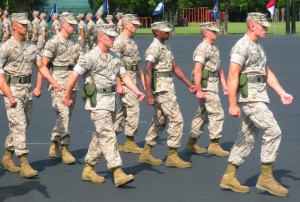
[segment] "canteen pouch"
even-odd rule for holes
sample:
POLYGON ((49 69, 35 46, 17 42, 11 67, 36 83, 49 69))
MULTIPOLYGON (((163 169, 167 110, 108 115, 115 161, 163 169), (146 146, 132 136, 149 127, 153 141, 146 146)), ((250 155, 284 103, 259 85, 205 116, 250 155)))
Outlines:
POLYGON ((239 77, 239 89, 241 94, 243 98, 247 98, 248 96, 248 89, 247 74, 245 73, 241 73, 239 77))
POLYGON ((205 69, 202 70, 202 74, 201 87, 203 88, 207 88, 208 79, 209 75, 209 70, 205 69))
POLYGON ((9 74, 6 74, 5 77, 5 79, 8 85, 10 83, 11 77, 9 74))
POLYGON ((153 67, 152 72, 152 86, 151 87, 153 91, 156 91, 156 86, 157 76, 156 71, 153 67))
POLYGON ((90 100, 90 103, 91 107, 96 107, 97 103, 97 90, 95 85, 93 84, 88 83, 86 84, 85 84, 81 94, 82 99, 85 101, 88 99, 90 100))

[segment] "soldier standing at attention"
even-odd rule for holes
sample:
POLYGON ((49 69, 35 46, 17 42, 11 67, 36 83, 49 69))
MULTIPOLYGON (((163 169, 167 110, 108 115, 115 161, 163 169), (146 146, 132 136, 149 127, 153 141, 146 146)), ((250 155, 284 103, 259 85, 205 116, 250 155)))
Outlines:
POLYGON ((120 35, 122 33, 123 29, 123 24, 122 19, 123 13, 117 13, 116 17, 118 21, 117 26, 117 31, 120 35))
MULTIPOLYGON (((52 142, 49 151, 49 157, 54 158, 62 158, 63 163, 70 164, 75 163, 76 161, 75 157, 70 153, 69 148, 70 143, 69 124, 73 110, 73 106, 69 108, 63 105, 61 101, 64 95, 66 87, 67 80, 80 55, 81 47, 76 38, 71 38, 71 36, 74 32, 74 27, 77 23, 72 14, 67 12, 63 12, 59 16, 61 27, 61 32, 49 40, 46 44, 43 53, 43 61, 46 66, 51 62, 53 66, 52 70, 54 70, 52 74, 56 81, 62 86, 63 90, 62 92, 56 92, 51 90, 52 106, 57 114, 57 118, 56 123, 52 131, 51 138, 52 142), (62 152, 59 148, 60 144, 62 147, 62 152)), ((42 78, 39 73, 36 87, 34 91, 36 96, 40 96, 42 87, 42 78)), ((71 94, 75 104, 77 85, 73 90, 71 94)))
POLYGON ((5 11, 2 17, 3 21, 3 31, 2 42, 4 42, 8 40, 12 34, 12 31, 11 22, 8 18, 8 14, 9 15, 7 11, 5 11))
POLYGON ((105 18, 107 22, 107 24, 109 24, 114 25, 113 20, 113 16, 111 15, 107 15, 107 17, 105 18))
POLYGON ((60 23, 58 19, 58 13, 53 13, 51 17, 53 21, 52 26, 51 24, 51 28, 52 34, 53 36, 58 34, 59 33, 61 28, 60 23))
POLYGON ((3 22, 2 17, 3 13, 1 9, 0 10, 0 45, 1 45, 3 34, 3 22))
MULTIPOLYGON (((51 75, 48 69, 44 64, 38 50, 34 44, 25 40, 27 32, 27 26, 29 22, 27 17, 27 13, 13 13, 11 18, 12 22, 13 33, 12 37, 1 46, 0 51, 0 69, 1 77, 6 76, 6 83, 10 86, 9 93, 5 92, 3 93, 7 95, 11 93, 17 103, 15 108, 9 107, 15 104, 11 98, 12 97, 4 97, 9 125, 9 134, 6 139, 5 146, 7 150, 2 159, 2 163, 3 167, 11 172, 17 173, 20 172, 20 177, 30 178, 37 175, 39 171, 32 169, 26 156, 30 152, 26 146, 26 130, 30 121, 32 110, 32 89, 31 82, 32 68, 34 65, 38 67, 39 71, 52 85, 53 91, 61 91, 61 87, 56 82, 51 75), (21 164, 21 168, 15 165, 12 159, 14 152, 18 158, 19 157, 21 164)), ((3 91, 6 88, 2 88, 3 91)))
MULTIPOLYGON (((121 103, 121 107, 117 113, 114 127, 117 134, 125 130, 126 139, 123 151, 126 152, 137 153, 141 153, 142 149, 135 143, 134 138, 138 130, 139 115, 140 111, 139 103, 138 99, 135 94, 122 83, 118 77, 117 80, 117 92, 120 93, 121 103)), ((145 90, 144 74, 139 64, 141 59, 139 55, 138 47, 136 43, 133 39, 133 36, 137 28, 140 24, 135 15, 131 14, 126 14, 123 19, 124 28, 124 32, 116 38, 112 50, 113 51, 120 55, 120 57, 128 73, 136 84, 136 77, 138 76, 140 79, 145 90)))
POLYGON ((191 125, 190 137, 185 148, 186 151, 194 152, 198 154, 206 153, 206 148, 200 148, 196 143, 198 138, 202 135, 204 127, 207 123, 211 142, 207 150, 208 153, 217 155, 218 156, 228 156, 229 152, 222 149, 219 143, 219 140, 222 136, 222 131, 224 119, 224 113, 218 93, 218 84, 220 80, 223 89, 224 95, 228 94, 227 86, 223 70, 220 66, 220 57, 219 50, 214 46, 214 42, 217 38, 219 30, 212 21, 201 25, 200 27, 203 38, 203 42, 199 44, 193 54, 194 64, 194 78, 197 89, 196 97, 199 99, 199 106, 191 125))
POLYGON ((169 28, 166 22, 156 22, 151 25, 152 31, 155 38, 146 51, 145 55, 146 65, 146 70, 145 74, 147 98, 147 104, 153 106, 154 106, 154 114, 148 130, 148 133, 145 138, 145 146, 139 158, 139 163, 147 163, 153 165, 162 165, 162 160, 154 158, 150 153, 153 146, 156 144, 159 137, 161 135, 167 124, 169 121, 168 137, 167 144, 169 148, 169 152, 166 163, 167 166, 182 168, 188 168, 192 166, 190 162, 183 161, 178 155, 177 150, 180 146, 183 130, 183 118, 177 101, 173 79, 174 74, 189 87, 190 92, 195 93, 197 89, 185 76, 180 67, 176 63, 171 51, 164 43, 165 41, 169 39, 169 33, 172 29, 169 28))
POLYGON ((40 21, 39 16, 39 11, 33 11, 33 15, 32 13, 34 19, 33 20, 31 24, 32 24, 33 34, 32 41, 36 43, 38 39, 38 33, 40 21))
POLYGON ((105 23, 102 18, 102 14, 103 16, 102 12, 97 12, 96 15, 97 20, 96 25, 97 27, 101 25, 101 24, 105 24, 105 23))
POLYGON ((89 48, 90 51, 94 46, 96 39, 95 34, 96 26, 92 19, 93 15, 92 13, 88 13, 86 16, 86 20, 88 21, 87 25, 86 34, 87 41, 89 48))
POLYGON ((77 29, 78 37, 78 41, 79 41, 83 51, 83 53, 87 53, 89 50, 89 48, 88 43, 87 45, 85 38, 86 40, 87 36, 85 36, 86 30, 86 25, 83 19, 84 18, 84 14, 78 14, 77 18, 78 20, 78 31, 77 29))
POLYGON ((38 35, 39 35, 38 37, 37 48, 40 50, 38 51, 42 51, 44 47, 46 42, 47 36, 48 23, 45 21, 46 13, 41 13, 40 16, 39 15, 41 21, 39 25, 38 31, 38 35))
POLYGON ((261 151, 261 171, 256 186, 259 189, 267 191, 273 195, 284 196, 288 196, 288 190, 279 184, 274 178, 272 172, 274 163, 277 156, 282 135, 281 130, 271 111, 268 107, 269 99, 266 89, 268 84, 279 96, 283 104, 291 104, 294 98, 285 91, 270 68, 266 63, 267 60, 264 51, 258 42, 261 38, 265 38, 269 27, 272 26, 268 22, 264 14, 260 13, 248 13, 247 20, 247 30, 245 35, 234 46, 231 51, 231 57, 228 78, 229 102, 229 114, 235 117, 240 117, 242 114, 242 120, 239 135, 230 153, 227 168, 221 180, 220 187, 226 189, 230 189, 236 192, 244 193, 249 192, 249 187, 241 185, 236 177, 236 171, 253 149, 258 132, 262 130, 263 134, 262 139, 263 139, 261 151), (238 89, 240 90, 240 96, 237 95, 238 89))
POLYGON ((88 149, 88 152, 85 158, 86 164, 82 174, 82 180, 100 183, 105 181, 104 177, 100 176, 95 172, 94 167, 103 155, 106 159, 108 168, 112 170, 114 174, 114 178, 115 188, 133 181, 134 180, 134 176, 130 174, 128 175, 123 172, 121 168, 122 162, 120 155, 116 148, 116 137, 114 129, 115 103, 115 93, 116 77, 120 76, 127 87, 135 93, 139 100, 142 101, 145 95, 141 93, 129 75, 128 76, 122 62, 117 55, 109 50, 113 45, 115 36, 119 35, 114 30, 112 25, 104 24, 97 28, 98 46, 94 48, 86 54, 80 57, 79 61, 75 67, 68 80, 65 97, 64 96, 63 103, 67 106, 72 106, 73 102, 71 95, 72 90, 79 76, 84 76, 86 93, 94 98, 86 101, 85 109, 90 111, 92 120, 96 130, 93 134, 91 142, 88 149))

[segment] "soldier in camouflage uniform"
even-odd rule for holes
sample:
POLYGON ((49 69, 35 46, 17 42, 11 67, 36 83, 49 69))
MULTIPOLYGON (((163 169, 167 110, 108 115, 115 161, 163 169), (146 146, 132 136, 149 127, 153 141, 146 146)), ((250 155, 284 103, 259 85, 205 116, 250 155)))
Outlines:
POLYGON ((116 26, 116 30, 120 35, 122 33, 123 29, 123 23, 122 19, 123 13, 117 13, 116 17, 118 20, 118 22, 116 26))
POLYGON ((51 15, 53 22, 51 26, 51 28, 52 34, 53 36, 58 34, 59 33, 61 28, 60 23, 58 19, 58 13, 53 13, 52 17, 51 15))
POLYGON ((88 21, 87 26, 86 33, 85 33, 87 41, 86 39, 86 41, 89 47, 89 51, 90 50, 95 46, 96 46, 95 41, 96 43, 96 37, 94 36, 95 34, 96 26, 92 19, 93 15, 92 13, 88 13, 86 16, 86 20, 88 21))
POLYGON ((236 177, 237 168, 243 163, 245 159, 250 153, 254 146, 256 137, 259 130, 263 130, 263 141, 261 151, 261 172, 256 185, 257 189, 265 190, 277 196, 288 196, 288 190, 280 185, 274 178, 272 173, 273 165, 277 156, 281 137, 281 130, 271 111, 268 107, 269 99, 266 89, 268 84, 279 96, 283 104, 291 104, 293 100, 292 95, 288 94, 280 84, 275 75, 266 64, 267 59, 263 49, 258 43, 258 40, 265 37, 269 27, 272 26, 268 22, 264 14, 260 13, 249 13, 247 19, 247 31, 244 37, 239 40, 234 46, 231 51, 231 57, 228 78, 229 104, 229 112, 231 116, 238 117, 242 116, 242 120, 239 135, 230 153, 228 166, 221 180, 220 184, 221 188, 230 189, 236 192, 244 193, 249 192, 249 187, 241 185, 236 177), (237 94, 240 84, 240 95, 237 94))
POLYGON ((123 66, 123 64, 117 55, 109 50, 113 45, 114 40, 117 35, 112 26, 104 24, 97 28, 98 45, 85 55, 81 56, 70 77, 67 84, 66 94, 62 102, 67 106, 72 106, 73 101, 71 95, 72 90, 79 76, 85 76, 86 92, 90 91, 91 84, 97 90, 92 93, 95 98, 94 102, 90 99, 86 100, 85 109, 90 111, 91 115, 91 119, 94 123, 96 130, 93 134, 91 142, 88 149, 88 152, 85 158, 86 164, 82 174, 82 180, 100 183, 104 182, 104 177, 100 176, 95 172, 94 167, 103 155, 107 161, 107 165, 109 169, 113 170, 115 187, 121 186, 134 180, 133 175, 128 175, 123 172, 121 168, 122 163, 120 155, 115 146, 116 140, 113 121, 115 114, 115 93, 116 77, 120 76, 129 89, 130 89, 139 97, 139 101, 142 101, 145 95, 139 91, 137 87, 130 77, 123 66))
POLYGON ((32 67, 35 65, 46 79, 51 83, 54 91, 61 91, 61 87, 56 82, 51 75, 47 67, 43 64, 41 56, 35 45, 25 40, 27 32, 27 26, 29 22, 27 17, 27 13, 12 13, 12 20, 13 36, 1 46, 0 53, 0 71, 2 78, 4 73, 6 76, 6 80, 10 87, 10 90, 17 103, 16 107, 11 109, 12 101, 10 97, 4 97, 4 101, 6 106, 8 122, 10 131, 6 139, 5 146, 7 150, 2 159, 2 163, 3 167, 11 172, 20 172, 21 177, 29 178, 38 175, 38 171, 34 170, 29 164, 28 160, 26 157, 29 152, 28 148, 26 146, 26 130, 30 121, 32 109, 32 88, 31 83, 32 67), (12 158, 15 151, 16 156, 20 158, 21 168, 15 165, 12 158))
POLYGON ((78 37, 78 41, 79 41, 81 46, 82 46, 83 53, 87 53, 89 50, 89 46, 85 39, 88 37, 85 36, 86 30, 86 25, 83 19, 84 18, 84 14, 78 14, 77 18, 78 20, 78 31, 77 29, 78 37))
POLYGON ((102 12, 97 12, 96 15, 97 20, 96 25, 97 27, 101 25, 101 24, 105 24, 105 23, 102 18, 102 14, 103 16, 102 12))
POLYGON ((155 38, 146 51, 145 55, 146 65, 145 75, 147 96, 147 104, 153 106, 154 106, 154 112, 152 120, 149 127, 148 133, 145 139, 146 141, 145 146, 139 158, 139 163, 147 163, 153 165, 162 165, 162 160, 154 158, 150 153, 152 148, 156 143, 169 121, 168 137, 167 144, 169 148, 169 152, 166 163, 167 166, 182 168, 190 168, 192 163, 181 160, 178 155, 177 150, 180 146, 183 130, 183 118, 176 99, 175 90, 173 79, 174 74, 182 81, 186 84, 191 92, 196 93, 196 88, 185 76, 180 67, 176 63, 170 49, 163 43, 169 39, 169 33, 172 29, 169 28, 166 22, 157 22, 150 25, 155 38))
POLYGON ((40 16, 39 15, 41 21, 39 25, 38 31, 38 35, 37 48, 40 50, 38 51, 42 51, 45 45, 47 37, 48 25, 49 24, 45 21, 46 13, 41 13, 40 16))
POLYGON ((3 25, 2 16, 2 12, 0 15, 0 45, 2 41, 3 31, 3 25))
POLYGON ((211 142, 207 150, 208 153, 217 155, 218 156, 228 156, 229 152, 222 149, 219 143, 219 140, 222 136, 222 131, 224 119, 224 113, 218 93, 218 82, 220 81, 223 89, 224 95, 228 94, 226 81, 224 75, 223 70, 220 66, 220 58, 219 51, 213 43, 217 38, 217 34, 220 30, 215 26, 213 22, 209 22, 201 25, 200 27, 203 38, 203 42, 199 44, 193 54, 194 64, 194 78, 197 89, 196 97, 199 99, 199 106, 191 125, 190 137, 186 146, 185 150, 199 154, 207 153, 205 148, 200 148, 196 143, 198 138, 202 135, 204 126, 208 124, 209 135, 211 142), (200 79, 205 77, 205 79, 200 79))
POLYGON ((4 42, 8 40, 12 34, 12 31, 11 22, 8 18, 8 13, 6 10, 2 16, 3 22, 2 21, 3 25, 3 31, 2 42, 4 42))
MULTIPOLYGON (((69 75, 73 69, 81 52, 81 46, 76 38, 71 38, 71 36, 74 32, 74 27, 77 23, 72 14, 67 12, 63 12, 59 17, 61 25, 61 32, 49 40, 46 44, 43 53, 43 61, 47 66, 51 62, 53 66, 52 68, 53 72, 52 75, 65 90, 66 85, 69 75)), ((51 91, 52 105, 57 115, 57 120, 55 125, 52 131, 51 138, 52 142, 49 151, 49 156, 52 158, 62 158, 63 163, 70 164, 77 162, 75 158, 69 151, 70 140, 69 127, 69 123, 72 115, 73 107, 69 108, 63 105, 61 101, 65 93, 64 90, 62 92, 51 91), (62 152, 59 148, 60 144, 62 147, 62 152)), ((42 78, 39 74, 38 78, 37 85, 34 91, 36 96, 41 96, 42 78)), ((76 95, 77 85, 72 92, 72 97, 75 101, 76 95)))
POLYGON ((113 20, 113 16, 111 15, 107 15, 105 19, 106 19, 108 25, 109 24, 114 25, 113 20))
MULTIPOLYGON (((126 138, 125 144, 123 150, 124 152, 141 153, 142 149, 137 146, 134 140, 134 136, 136 135, 138 128, 139 117, 140 109, 138 100, 134 93, 125 86, 124 87, 118 77, 117 82, 117 92, 120 93, 121 103, 121 107, 117 113, 116 117, 115 126, 115 130, 117 134, 125 130, 126 138)), ((139 77, 145 90, 144 75, 140 66, 139 63, 141 59, 139 55, 138 47, 136 43, 133 39, 133 36, 136 31, 136 29, 140 24, 135 15, 131 14, 126 14, 123 19, 124 27, 124 32, 116 38, 112 50, 116 52, 120 55, 122 61, 127 71, 136 84, 136 77, 139 77)))
POLYGON ((39 16, 39 11, 33 11, 33 15, 32 13, 34 19, 33 20, 31 24, 32 24, 33 34, 32 33, 33 37, 32 35, 32 41, 36 43, 38 39, 38 33, 40 21, 39 16))

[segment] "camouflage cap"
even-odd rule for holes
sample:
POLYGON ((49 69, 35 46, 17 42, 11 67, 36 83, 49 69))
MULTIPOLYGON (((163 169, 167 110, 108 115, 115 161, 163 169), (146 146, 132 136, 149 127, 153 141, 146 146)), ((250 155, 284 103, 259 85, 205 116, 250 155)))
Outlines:
POLYGON ((105 19, 110 19, 114 17, 111 15, 107 15, 105 19))
POLYGON ((122 17, 123 15, 123 13, 119 12, 116 14, 116 18, 118 16, 122 17))
POLYGON ((109 36, 117 36, 118 34, 115 30, 114 25, 110 24, 102 24, 98 26, 97 27, 97 33, 103 33, 109 36))
POLYGON ((151 29, 154 30, 159 30, 163 32, 169 32, 173 30, 169 27, 167 22, 163 21, 164 22, 156 22, 152 24, 151 25, 151 29))
POLYGON ((33 14, 39 15, 39 11, 33 11, 32 15, 33 14))
POLYGON ((141 25, 141 24, 138 20, 136 15, 134 14, 127 14, 122 17, 123 23, 125 21, 126 23, 126 21, 135 25, 141 25))
POLYGON ((73 14, 68 12, 64 12, 60 14, 59 17, 60 21, 65 21, 70 24, 78 24, 78 23, 74 18, 73 14))
POLYGON ((28 14, 26 13, 13 13, 11 16, 11 21, 15 21, 21 24, 29 24, 30 22, 28 19, 28 14))
POLYGON ((96 15, 103 15, 102 11, 98 11, 97 10, 96 15))
POLYGON ((57 16, 58 16, 58 13, 54 13, 53 12, 52 17, 57 16))
POLYGON ((41 17, 46 17, 46 13, 42 13, 38 16, 41 17))
POLYGON ((6 9, 3 14, 3 16, 8 16, 8 11, 6 9))
POLYGON ((86 17, 92 17, 94 15, 92 13, 88 13, 87 12, 86 17))
POLYGON ((79 13, 77 16, 77 18, 81 18, 79 17, 83 18, 84 16, 84 14, 79 13))
POLYGON ((267 20, 266 16, 264 14, 256 12, 250 12, 252 13, 248 13, 247 20, 247 21, 250 20, 254 21, 261 25, 262 26, 266 27, 270 27, 271 25, 267 20))
POLYGON ((213 22, 207 22, 200 25, 200 31, 204 30, 208 30, 213 31, 220 32, 220 29, 216 26, 215 25, 213 22))

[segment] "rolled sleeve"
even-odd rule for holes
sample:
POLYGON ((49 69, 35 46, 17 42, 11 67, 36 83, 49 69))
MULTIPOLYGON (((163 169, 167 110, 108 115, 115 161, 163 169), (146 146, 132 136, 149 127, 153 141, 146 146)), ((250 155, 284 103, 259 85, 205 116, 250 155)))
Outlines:
POLYGON ((119 74, 121 75, 126 73, 127 72, 124 66, 123 66, 119 68, 121 69, 120 70, 119 74))
POLYGON ((199 55, 196 55, 194 59, 195 62, 199 62, 203 64, 205 63, 205 58, 199 55))
POLYGON ((231 62, 241 65, 239 66, 243 66, 245 63, 245 57, 241 55, 235 53, 231 55, 230 63, 231 62))
POLYGON ((43 55, 44 56, 51 58, 53 58, 53 53, 52 52, 48 50, 44 50, 43 55))
POLYGON ((151 62, 155 63, 156 59, 155 56, 151 55, 147 55, 145 60, 147 61, 151 61, 151 62))
POLYGON ((0 68, 0 74, 5 74, 5 73, 4 69, 0 68))
POLYGON ((78 64, 74 67, 74 69, 73 70, 77 73, 82 76, 83 75, 84 75, 87 70, 83 68, 78 64))

